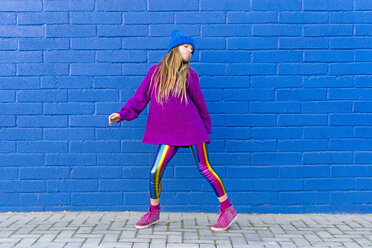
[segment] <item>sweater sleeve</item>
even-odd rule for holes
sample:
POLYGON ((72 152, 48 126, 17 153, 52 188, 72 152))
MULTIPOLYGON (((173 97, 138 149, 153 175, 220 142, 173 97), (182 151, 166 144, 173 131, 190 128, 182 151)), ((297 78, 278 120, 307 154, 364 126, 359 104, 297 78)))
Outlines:
POLYGON ((115 112, 120 115, 120 119, 119 122, 123 121, 124 120, 130 121, 136 119, 139 115, 146 107, 148 103, 150 100, 150 96, 146 95, 149 88, 151 77, 153 72, 156 67, 156 65, 154 65, 148 70, 147 74, 138 88, 135 93, 125 104, 120 110, 119 112, 115 112))
POLYGON ((206 129, 208 134, 212 133, 212 125, 210 116, 205 102, 204 97, 200 88, 199 78, 197 73, 195 71, 192 75, 190 87, 190 97, 197 108, 199 112, 201 118, 206 129))

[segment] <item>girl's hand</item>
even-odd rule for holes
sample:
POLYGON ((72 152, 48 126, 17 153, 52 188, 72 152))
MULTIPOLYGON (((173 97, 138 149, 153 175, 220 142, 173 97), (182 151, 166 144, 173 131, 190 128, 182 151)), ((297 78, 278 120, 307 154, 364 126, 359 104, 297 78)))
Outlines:
POLYGON ((109 125, 111 126, 114 122, 118 122, 120 119, 120 115, 118 113, 114 113, 110 115, 109 118, 109 125))

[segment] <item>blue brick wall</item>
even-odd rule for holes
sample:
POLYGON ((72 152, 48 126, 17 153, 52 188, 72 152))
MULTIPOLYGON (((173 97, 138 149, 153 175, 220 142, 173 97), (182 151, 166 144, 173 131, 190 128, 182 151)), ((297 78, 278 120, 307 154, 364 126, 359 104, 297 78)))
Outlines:
MULTIPOLYGON (((238 211, 249 213, 289 213, 336 212, 361 213, 372 212, 372 113, 372 0, 187 0, 174 1, 136 0, 1 0, 0 9, 0 211, 123 210, 146 211, 149 202, 148 175, 157 147, 142 143, 149 106, 135 121, 108 126, 107 115, 119 110, 134 93, 150 66, 158 62, 166 53, 170 33, 175 27, 193 37, 198 45, 190 63, 199 73, 201 86, 213 123, 209 153, 211 163, 224 182, 227 192, 238 211)), ((189 149, 180 149, 168 166, 162 184, 162 208, 167 211, 197 211, 214 212, 218 210, 218 202, 209 184, 198 172, 189 149)))

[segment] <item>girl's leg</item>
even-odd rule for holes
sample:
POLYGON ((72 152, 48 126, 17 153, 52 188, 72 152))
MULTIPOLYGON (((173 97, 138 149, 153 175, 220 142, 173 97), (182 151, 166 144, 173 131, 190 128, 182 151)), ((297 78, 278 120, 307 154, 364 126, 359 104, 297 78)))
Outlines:
POLYGON ((207 147, 206 143, 200 143, 202 144, 191 145, 190 148, 196 163, 198 167, 199 172, 206 178, 212 187, 218 198, 220 202, 226 201, 227 197, 224 186, 221 180, 217 174, 214 171, 211 166, 209 162, 207 147))
POLYGON ((148 213, 142 216, 140 220, 137 223, 135 227, 139 229, 146 228, 158 222, 160 213, 160 204, 161 180, 163 176, 166 166, 171 159, 175 154, 180 147, 175 146, 165 145, 159 145, 153 164, 151 170, 149 182, 150 189, 150 193, 151 199, 150 197, 151 204, 148 213))
POLYGON ((151 170, 149 182, 150 190, 151 201, 152 205, 158 205, 160 200, 161 184, 161 182, 166 166, 171 159, 176 153, 179 148, 178 146, 165 145, 164 144, 160 145, 159 145, 151 170))
POLYGON ((193 155, 197 165, 200 173, 206 178, 214 190, 217 196, 220 203, 221 209, 220 207, 221 213, 216 224, 210 228, 214 231, 223 231, 229 228, 236 219, 237 215, 236 211, 230 202, 225 191, 224 185, 219 177, 213 170, 209 162, 207 147, 206 143, 203 143, 190 146, 193 155))

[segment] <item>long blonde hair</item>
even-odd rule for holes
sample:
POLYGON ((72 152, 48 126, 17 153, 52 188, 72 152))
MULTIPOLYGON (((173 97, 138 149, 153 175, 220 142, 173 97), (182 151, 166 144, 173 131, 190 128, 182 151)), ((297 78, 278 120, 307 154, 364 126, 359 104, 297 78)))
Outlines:
POLYGON ((149 94, 152 95, 150 91, 154 91, 156 98, 157 103, 161 104, 161 107, 165 103, 170 95, 177 97, 181 96, 181 104, 184 100, 187 106, 188 105, 186 90, 187 92, 187 79, 190 73, 190 66, 188 61, 184 62, 179 51, 178 45, 170 50, 168 54, 158 63, 154 72, 151 77, 150 85, 149 90, 149 94))

